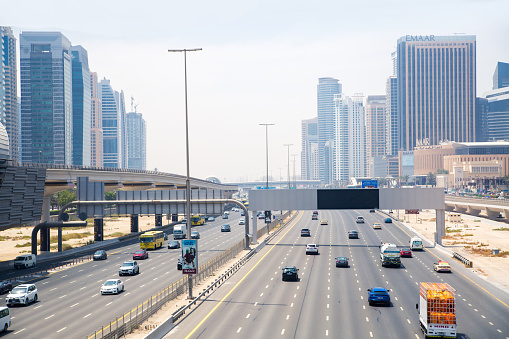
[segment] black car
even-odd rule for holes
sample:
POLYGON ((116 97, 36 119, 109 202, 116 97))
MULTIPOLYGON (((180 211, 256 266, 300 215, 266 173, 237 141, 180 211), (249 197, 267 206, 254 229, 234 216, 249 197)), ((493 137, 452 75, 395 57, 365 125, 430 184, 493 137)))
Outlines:
POLYGON ((297 268, 294 266, 287 266, 282 269, 282 281, 289 280, 299 281, 298 280, 298 268, 297 268))
POLYGON ((375 213, 375 210, 374 209, 370 209, 370 213, 375 213))
POLYGON ((336 263, 336 267, 349 267, 349 263, 348 262, 349 258, 345 257, 338 257, 336 258, 335 259, 336 263))
POLYGON ((221 228, 221 232, 231 232, 231 228, 229 224, 224 224, 226 225, 222 225, 221 228))
POLYGON ((358 231, 354 230, 351 230, 351 232, 350 230, 348 234, 349 238, 350 239, 357 239, 359 238, 358 231))
POLYGON ((12 284, 8 281, 2 281, 0 284, 0 294, 2 294, 11 290, 12 290, 12 284))
POLYGON ((102 250, 99 250, 95 252, 93 256, 93 260, 105 260, 107 259, 107 255, 106 251, 102 250))
POLYGON ((173 240, 168 243, 168 249, 176 249, 180 248, 180 244, 179 241, 173 240))
POLYGON ((179 259, 178 257, 177 266, 177 270, 182 270, 183 260, 181 256, 179 259))

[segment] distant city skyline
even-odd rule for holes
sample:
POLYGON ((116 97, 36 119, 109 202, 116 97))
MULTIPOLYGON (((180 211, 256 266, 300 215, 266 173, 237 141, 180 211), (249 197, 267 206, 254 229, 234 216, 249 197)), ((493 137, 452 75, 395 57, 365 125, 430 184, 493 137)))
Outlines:
POLYGON ((497 62, 509 62, 509 46, 504 42, 502 32, 509 32, 509 24, 505 17, 509 4, 505 1, 475 2, 460 1, 400 4, 395 2, 383 3, 372 1, 347 4, 329 2, 314 5, 317 15, 310 15, 309 4, 301 1, 272 4, 270 12, 266 3, 238 3, 234 6, 204 2, 171 4, 158 1, 156 11, 140 12, 138 2, 126 0, 121 5, 101 1, 100 12, 94 6, 100 3, 93 1, 81 8, 79 17, 62 1, 55 1, 51 7, 43 2, 28 0, 24 3, 8 2, 2 5, 2 23, 13 28, 15 38, 22 31, 60 31, 74 43, 82 45, 88 51, 90 69, 111 80, 115 89, 124 90, 126 97, 135 96, 147 123, 147 167, 179 174, 185 173, 183 57, 166 53, 168 48, 202 47, 203 52, 188 57, 188 68, 191 176, 202 177, 212 176, 233 181, 242 177, 261 178, 265 172, 264 131, 258 128, 261 122, 276 123, 270 132, 269 161, 271 172, 286 171, 286 151, 282 145, 286 143, 300 144, 301 121, 316 116, 316 78, 333 76, 343 84, 343 92, 348 96, 361 92, 366 96, 384 93, 387 79, 393 72, 391 55, 395 50, 398 37, 409 35, 453 35, 458 31, 477 36, 477 97, 492 88, 492 78, 497 62), (229 143, 231 152, 242 157, 217 161, 221 149, 229 143), (168 23, 167 12, 179 14, 168 23), (337 15, 340 11, 343 15, 340 21, 337 15), (211 131, 208 137, 201 132, 211 131), (168 148, 168 135, 172 146, 168 148))

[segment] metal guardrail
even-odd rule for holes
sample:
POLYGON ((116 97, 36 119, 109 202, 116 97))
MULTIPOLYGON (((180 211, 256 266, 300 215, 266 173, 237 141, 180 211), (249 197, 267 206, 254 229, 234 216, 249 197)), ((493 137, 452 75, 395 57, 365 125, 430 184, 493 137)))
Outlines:
POLYGON ((465 265, 469 267, 473 267, 473 261, 470 260, 459 254, 460 253, 453 252, 453 257, 461 262, 465 265))
MULTIPOLYGON (((130 311, 117 317, 108 324, 87 337, 87 339, 97 338, 116 339, 129 334, 151 316, 158 311, 168 302, 187 292, 188 284, 187 277, 179 280, 130 311)), ((197 275, 191 276, 194 287, 199 282, 205 279, 227 262, 235 257, 245 249, 245 240, 241 241, 209 261, 205 264, 199 267, 197 275)), ((187 305, 176 311, 171 317, 175 320, 181 316, 216 286, 227 278, 237 270, 256 252, 256 247, 247 254, 236 263, 224 274, 216 280, 196 298, 187 305)), ((279 224, 273 221, 273 225, 268 224, 270 231, 279 224)), ((281 231, 281 227, 269 237, 271 238, 281 231)), ((296 214, 287 221, 288 224, 295 218, 296 214)), ((289 216, 290 211, 283 215, 283 219, 289 216)), ((267 231, 266 226, 258 231, 267 231)))

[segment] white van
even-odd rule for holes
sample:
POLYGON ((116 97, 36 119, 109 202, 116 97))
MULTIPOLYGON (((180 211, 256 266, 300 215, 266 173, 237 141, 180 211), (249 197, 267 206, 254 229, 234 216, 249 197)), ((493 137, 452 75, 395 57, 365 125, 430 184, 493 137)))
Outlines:
POLYGON ((24 255, 21 255, 15 258, 14 261, 14 268, 22 268, 35 267, 36 263, 36 255, 32 254, 28 254, 24 255))
POLYGON ((410 243, 409 243, 411 251, 412 250, 423 250, 422 239, 418 237, 414 237, 410 239, 410 243))
POLYGON ((7 307, 0 307, 0 330, 4 332, 6 332, 10 326, 11 325, 9 308, 7 307))

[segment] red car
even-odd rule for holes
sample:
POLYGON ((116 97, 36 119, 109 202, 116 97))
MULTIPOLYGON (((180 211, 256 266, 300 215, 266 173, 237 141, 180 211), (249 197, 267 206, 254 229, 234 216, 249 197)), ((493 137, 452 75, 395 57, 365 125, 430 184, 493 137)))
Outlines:
POLYGON ((133 260, 148 259, 149 256, 147 251, 144 249, 140 250, 137 250, 133 255, 133 260))
POLYGON ((402 248, 400 251, 400 256, 403 257, 412 257, 412 251, 408 248, 402 248))

